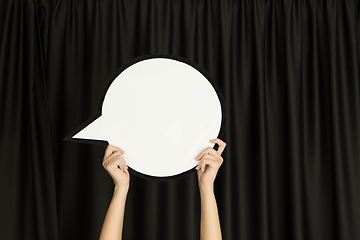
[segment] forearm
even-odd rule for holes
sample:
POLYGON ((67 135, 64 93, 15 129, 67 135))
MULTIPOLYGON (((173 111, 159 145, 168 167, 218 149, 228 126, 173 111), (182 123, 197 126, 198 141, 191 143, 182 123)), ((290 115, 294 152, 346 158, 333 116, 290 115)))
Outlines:
POLYGON ((208 187, 200 187, 201 205, 201 213, 200 240, 221 240, 222 238, 220 223, 218 214, 218 210, 213 188, 214 187, 208 187))
POLYGON ((100 240, 122 240, 122 233, 124 216, 125 206, 128 189, 126 186, 121 188, 115 187, 113 196, 106 215, 102 228, 100 236, 100 240))

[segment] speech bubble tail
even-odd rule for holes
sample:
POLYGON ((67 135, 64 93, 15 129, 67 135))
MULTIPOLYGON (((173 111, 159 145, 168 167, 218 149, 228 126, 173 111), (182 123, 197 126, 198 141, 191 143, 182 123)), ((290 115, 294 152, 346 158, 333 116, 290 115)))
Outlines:
POLYGON ((81 139, 96 140, 107 141, 106 133, 105 129, 106 125, 104 122, 103 118, 101 116, 95 120, 88 125, 72 137, 74 139, 81 139))

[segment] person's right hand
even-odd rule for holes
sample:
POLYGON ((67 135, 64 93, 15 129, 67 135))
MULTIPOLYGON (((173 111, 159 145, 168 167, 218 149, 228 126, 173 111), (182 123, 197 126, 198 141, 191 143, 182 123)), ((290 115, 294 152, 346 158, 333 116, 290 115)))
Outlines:
POLYGON ((122 155, 126 152, 121 149, 111 145, 107 145, 109 146, 106 148, 102 164, 105 169, 110 175, 114 181, 115 187, 124 187, 128 188, 129 186, 130 179, 130 175, 127 169, 129 169, 128 168, 122 155))

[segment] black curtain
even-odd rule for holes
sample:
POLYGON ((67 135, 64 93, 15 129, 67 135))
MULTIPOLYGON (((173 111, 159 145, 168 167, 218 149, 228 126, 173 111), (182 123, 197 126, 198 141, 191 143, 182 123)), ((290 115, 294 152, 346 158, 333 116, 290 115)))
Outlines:
MULTIPOLYGON (((0 200, 0 240, 30 240, 97 239, 112 195, 113 183, 101 164, 104 150, 102 146, 65 142, 61 140, 96 112, 99 97, 106 82, 121 65, 138 56, 156 53, 180 56, 196 63, 209 72, 222 91, 226 105, 226 129, 224 139, 228 144, 224 154, 224 163, 217 176, 215 190, 224 240, 360 240, 360 83, 359 79, 360 55, 360 3, 355 0, 102 0, 9 0, 0 2, 0 200)), ((183 178, 169 182, 152 182, 132 175, 126 209, 123 239, 176 240, 199 240, 200 206, 196 174, 183 178)))

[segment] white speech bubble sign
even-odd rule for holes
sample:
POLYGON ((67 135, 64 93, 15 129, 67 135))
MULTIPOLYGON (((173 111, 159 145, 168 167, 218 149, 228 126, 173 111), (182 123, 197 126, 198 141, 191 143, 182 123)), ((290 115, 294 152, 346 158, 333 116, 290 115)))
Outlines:
POLYGON ((128 166, 137 172, 147 176, 164 178, 179 175, 192 169, 199 163, 194 158, 206 148, 213 145, 208 141, 218 137, 222 124, 222 106, 217 92, 207 78, 196 68, 178 58, 164 57, 150 57, 136 61, 123 69, 109 84, 106 93, 103 98, 98 118, 72 136, 73 139, 106 141, 111 145, 117 146, 125 151, 124 157, 128 166))

